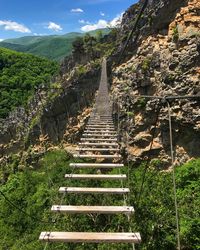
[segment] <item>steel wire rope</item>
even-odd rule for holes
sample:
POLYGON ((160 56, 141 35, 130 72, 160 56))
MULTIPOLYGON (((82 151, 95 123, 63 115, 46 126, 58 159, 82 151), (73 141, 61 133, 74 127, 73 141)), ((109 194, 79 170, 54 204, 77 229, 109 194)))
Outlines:
POLYGON ((142 15, 148 4, 149 0, 144 0, 144 2, 139 12, 138 16, 137 16, 132 29, 129 34, 124 46, 119 56, 117 63, 118 64, 120 63, 123 55, 129 43, 130 39, 131 39, 133 34, 136 30, 138 24, 142 16, 142 15))
POLYGON ((50 224, 53 222, 41 220, 34 217, 28 213, 26 212, 21 208, 14 203, 9 199, 7 197, 4 193, 4 191, 3 193, 0 189, 0 193, 4 198, 7 202, 8 203, 13 207, 15 208, 25 215, 26 215, 31 218, 35 221, 35 220, 42 223, 46 224, 50 224))
MULTIPOLYGON (((119 98, 118 96, 118 101, 116 107, 117 105, 117 122, 118 134, 119 136, 120 128, 119 115, 120 113, 119 98)), ((139 241, 141 240, 138 238, 137 234, 133 233, 131 226, 131 218, 130 214, 127 214, 127 216, 129 232, 134 234, 138 240, 139 241)), ((130 205, 130 192, 129 194, 125 194, 123 195, 124 201, 124 206, 130 205), (127 205, 127 201, 128 199, 128 203, 127 205)), ((129 158, 128 160, 128 171, 127 175, 128 179, 128 187, 130 190, 130 181, 129 177, 130 179, 129 158)), ((135 244, 133 243, 131 243, 132 247, 132 250, 135 250, 135 244)), ((121 187, 124 188, 124 185, 122 180, 120 180, 121 184, 121 187)), ((122 174, 121 171, 120 167, 119 170, 118 169, 120 175, 122 174)), ((127 136, 126 144, 127 144, 128 137, 127 136)), ((127 133, 125 134, 127 135, 127 133)))
MULTIPOLYGON (((127 160, 128 166, 128 170, 127 174, 128 180, 128 186, 130 190, 130 164, 129 155, 127 160)), ((128 150, 129 142, 130 135, 129 128, 126 133, 126 146, 128 150)), ((129 232, 131 233, 133 232, 131 226, 131 219, 130 215, 128 215, 129 225, 129 232)), ((130 107, 128 104, 128 115, 127 113, 128 119, 128 124, 130 121, 130 107)), ((136 244, 132 243, 132 249, 135 250, 135 245, 136 244)), ((129 199, 129 205, 130 203, 130 193, 128 197, 129 199)), ((140 240, 137 235, 136 233, 135 235, 138 240, 140 240)))
POLYGON ((173 136, 172 127, 171 110, 171 106, 169 102, 167 101, 168 110, 169 124, 169 128, 170 146, 171 161, 172 167, 172 176, 173 182, 174 200, 175 212, 176 222, 176 229, 177 245, 177 249, 180 250, 181 248, 180 237, 179 220, 178 208, 177 197, 176 185, 175 172, 175 161, 173 145, 173 136))
MULTIPOLYGON (((149 167, 150 161, 150 157, 148 157, 145 164, 144 169, 142 176, 142 181, 141 185, 139 189, 139 193, 136 199, 136 203, 138 207, 139 205, 142 194, 143 190, 146 177, 146 174, 149 167)), ((156 114, 156 119, 154 124, 154 128, 151 141, 150 143, 149 150, 150 152, 152 149, 154 140, 156 132, 157 124, 158 126, 159 117, 162 106, 160 106, 157 111, 156 114)), ((155 104, 155 111, 156 109, 156 105, 158 104, 155 104)))

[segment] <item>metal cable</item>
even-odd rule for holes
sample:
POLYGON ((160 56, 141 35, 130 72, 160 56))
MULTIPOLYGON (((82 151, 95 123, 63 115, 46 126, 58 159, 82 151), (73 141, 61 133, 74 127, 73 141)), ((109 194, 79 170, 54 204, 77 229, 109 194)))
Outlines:
MULTIPOLYGON (((150 161, 150 157, 149 156, 146 162, 142 178, 142 181, 139 193, 138 197, 137 195, 136 203, 139 205, 140 200, 143 190, 145 180, 147 171, 149 166, 150 161)), ((153 146, 154 136, 155 138, 156 129, 159 119, 159 118, 161 107, 160 107, 157 112, 156 117, 156 121, 154 127, 154 129, 151 142, 150 144, 149 151, 151 151, 153 146)))
POLYGON ((177 249, 179 250, 181 249, 180 238, 179 221, 178 209, 177 196, 176 188, 175 171, 175 162, 173 146, 173 137, 172 128, 171 111, 171 107, 169 102, 167 102, 168 108, 169 126, 170 144, 171 161, 172 165, 172 174, 173 182, 174 200, 175 209, 176 219, 176 225, 177 243, 177 249))

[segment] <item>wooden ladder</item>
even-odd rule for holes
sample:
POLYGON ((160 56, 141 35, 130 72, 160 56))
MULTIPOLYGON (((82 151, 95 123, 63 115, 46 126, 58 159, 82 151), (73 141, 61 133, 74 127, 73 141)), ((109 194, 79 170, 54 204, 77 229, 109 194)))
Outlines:
MULTIPOLYGON (((85 141, 80 143, 76 154, 74 154, 74 158, 83 159, 96 159, 96 161, 91 163, 71 163, 70 167, 74 169, 91 169, 92 173, 71 173, 65 175, 65 179, 85 180, 95 180, 102 181, 106 180, 117 181, 122 181, 127 179, 127 176, 123 174, 109 174, 110 169, 119 169, 124 167, 124 164, 120 162, 122 157, 119 153, 120 150, 114 124, 113 124, 111 112, 107 112, 106 116, 101 113, 101 108, 98 113, 98 106, 92 113, 85 130, 81 141, 85 141), (103 174, 100 170, 102 169, 106 170, 106 174, 103 174), (100 160, 101 158, 101 162, 97 162, 100 160)), ((61 242, 84 243, 141 243, 141 238, 139 233, 125 232, 50 232, 42 232, 39 238, 41 241, 50 242, 61 242)), ((51 211, 55 213, 74 214, 124 214, 129 217, 134 212, 134 208, 131 206, 103 206, 95 205, 97 206, 59 205, 53 205, 51 211)), ((110 188, 106 187, 89 187, 85 186, 79 187, 74 187, 68 186, 59 188, 60 193, 88 194, 101 195, 111 194, 120 195, 128 194, 131 191, 126 187, 114 187, 110 188)), ((99 91, 104 98, 104 90, 106 94, 106 88, 102 87, 105 81, 105 63, 104 61, 102 71, 102 76, 99 91)), ((97 104, 101 98, 101 96, 96 100, 97 104)))

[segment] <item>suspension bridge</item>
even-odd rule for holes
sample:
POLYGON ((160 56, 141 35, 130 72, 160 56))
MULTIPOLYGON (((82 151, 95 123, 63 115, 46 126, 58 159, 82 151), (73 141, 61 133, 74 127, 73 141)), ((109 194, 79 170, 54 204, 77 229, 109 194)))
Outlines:
MULTIPOLYGON (((101 79, 94 106, 80 142, 77 147, 77 152, 74 156, 74 158, 83 159, 93 159, 93 163, 71 163, 70 167, 78 172, 76 173, 72 172, 62 177, 71 180, 79 180, 80 182, 86 180, 102 181, 109 180, 119 180, 119 183, 126 181, 127 177, 119 171, 119 174, 111 174, 109 170, 120 169, 125 167, 122 161, 122 157, 120 154, 120 147, 118 141, 118 134, 115 128, 112 117, 112 105, 109 96, 107 73, 106 59, 103 59, 102 66, 101 79), (91 169, 91 173, 83 173, 87 169, 91 169), (101 169, 106 170, 106 174, 102 174, 101 169), (94 170, 96 170, 96 174, 94 174, 94 170), (81 175, 79 172, 81 169, 81 175)), ((131 227, 129 232, 63 232, 45 231, 40 233, 39 240, 46 242, 60 242, 83 243, 132 243, 134 249, 134 244, 141 242, 141 237, 139 232, 132 232, 131 227)), ((131 216, 134 212, 134 208, 125 202, 123 202, 122 206, 100 206, 98 205, 94 206, 61 205, 52 205, 51 211, 56 213, 75 214, 112 214, 116 215, 123 214, 127 216, 127 225, 130 221, 131 216)), ((78 187, 60 187, 58 192, 65 194, 76 194, 78 199, 79 194, 90 194, 99 195, 99 205, 101 201, 101 196, 109 194, 112 195, 126 196, 130 194, 130 189, 120 184, 120 185, 111 188, 105 187, 88 187, 84 186, 78 187)))

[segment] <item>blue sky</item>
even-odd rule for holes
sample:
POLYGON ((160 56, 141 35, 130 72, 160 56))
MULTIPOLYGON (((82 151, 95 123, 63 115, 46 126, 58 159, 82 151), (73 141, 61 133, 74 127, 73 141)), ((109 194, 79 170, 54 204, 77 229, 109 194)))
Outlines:
POLYGON ((56 34, 61 35, 70 32, 85 32, 99 28, 103 28, 110 22, 112 26, 116 24, 116 19, 131 5, 138 1, 136 0, 0 0, 0 40, 4 39, 24 36, 29 35, 49 35, 56 34))

